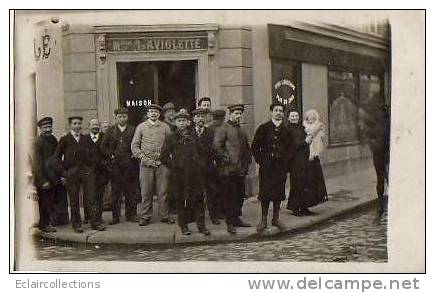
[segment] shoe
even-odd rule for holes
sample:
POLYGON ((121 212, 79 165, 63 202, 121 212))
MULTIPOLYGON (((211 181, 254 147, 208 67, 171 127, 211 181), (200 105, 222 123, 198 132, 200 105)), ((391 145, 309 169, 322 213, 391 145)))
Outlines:
POLYGON ((48 233, 52 233, 57 231, 57 230, 54 226, 50 225, 46 225, 48 226, 40 227, 41 232, 42 231, 48 233))
POLYGON ((139 222, 139 219, 135 216, 131 217, 127 217, 126 220, 128 222, 136 223, 139 222))
POLYGON ((265 230, 267 227, 267 222, 263 220, 262 220, 258 226, 256 227, 257 231, 257 232, 261 232, 265 230))
POLYGON ((159 221, 162 223, 169 223, 169 218, 163 218, 159 221))
POLYGON ((169 218, 168 223, 171 224, 175 224, 175 222, 176 222, 174 218, 170 217, 169 218))
POLYGON ((191 231, 187 228, 189 227, 181 227, 181 231, 182 235, 191 235, 191 231))
POLYGON ((120 223, 120 222, 119 218, 112 218, 112 219, 109 223, 109 225, 114 225, 120 223))
POLYGON ((243 222, 239 217, 237 221, 236 219, 236 222, 234 226, 241 227, 251 227, 251 225, 249 223, 243 222))
POLYGON ((150 219, 146 219, 142 218, 139 220, 139 226, 145 226, 149 224, 150 223, 150 219))
POLYGON ((307 208, 306 208, 301 210, 301 214, 307 216, 315 215, 316 214, 307 208))
POLYGON ((106 230, 106 227, 101 224, 95 224, 97 225, 92 225, 91 229, 92 228, 94 230, 98 231, 102 231, 106 230))
POLYGON ((219 219, 211 219, 212 224, 215 225, 220 225, 220 223, 219 219))
POLYGON ((272 220, 272 226, 274 226, 278 228, 280 230, 285 230, 288 228, 278 220, 272 220))
POLYGON ((89 220, 88 219, 84 219, 83 224, 88 224, 89 222, 89 220))
POLYGON ((212 235, 211 234, 211 232, 206 228, 200 228, 202 229, 198 229, 199 233, 204 234, 206 236, 212 235))
POLYGON ((298 210, 293 210, 293 215, 298 217, 302 217, 303 215, 303 214, 300 209, 296 209, 298 210))
POLYGON ((83 233, 84 231, 82 227, 80 226, 75 226, 77 227, 73 227, 74 231, 77 233, 83 233))
POLYGON ((237 231, 233 225, 231 224, 227 224, 227 232, 231 234, 236 234, 237 232, 237 231))

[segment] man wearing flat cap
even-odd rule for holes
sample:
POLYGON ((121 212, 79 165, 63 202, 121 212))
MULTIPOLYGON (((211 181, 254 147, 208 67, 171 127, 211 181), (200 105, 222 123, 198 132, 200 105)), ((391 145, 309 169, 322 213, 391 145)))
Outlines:
POLYGON ((192 112, 193 120, 194 124, 193 128, 193 133, 199 143, 200 149, 200 154, 204 161, 204 169, 201 173, 203 177, 205 195, 210 218, 213 224, 216 225, 220 224, 219 219, 219 205, 216 182, 214 179, 218 174, 215 164, 215 154, 213 147, 214 133, 212 129, 205 127, 206 116, 209 112, 209 110, 198 108, 192 112))
POLYGON ((68 206, 66 196, 66 192, 61 182, 60 174, 57 171, 53 162, 52 157, 56 149, 58 142, 56 138, 52 133, 53 125, 53 119, 50 117, 44 117, 38 121, 38 126, 40 130, 40 135, 34 140, 33 151, 32 170, 34 182, 37 191, 40 217, 39 224, 39 229, 44 232, 56 232, 55 224, 68 224, 68 206), (60 208, 56 209, 56 202, 58 202, 63 199, 63 210, 62 215, 58 214, 60 208))
POLYGON ((192 131, 192 129, 188 127, 187 122, 190 117, 187 113, 180 112, 176 114, 175 119, 177 130, 166 138, 162 149, 161 160, 164 165, 171 169, 172 175, 171 183, 176 196, 177 203, 178 223, 181 229, 183 235, 191 235, 188 224, 193 217, 197 225, 198 232, 206 235, 210 235, 210 231, 205 228, 204 211, 204 192, 203 194, 204 183, 202 175, 205 165, 205 158, 199 142, 192 131))
POLYGON ((79 198, 80 188, 83 187, 83 197, 90 199, 91 205, 91 211, 90 220, 92 229, 100 231, 106 229, 98 221, 98 208, 95 204, 94 198, 95 194, 95 174, 92 165, 93 160, 92 155, 87 147, 85 136, 81 134, 83 117, 78 116, 73 116, 68 118, 70 128, 70 132, 60 139, 54 155, 57 161, 60 162, 64 172, 70 204, 72 226, 76 233, 83 233, 82 222, 80 212, 79 198))
POLYGON ((140 161, 139 175, 142 203, 141 219, 139 221, 140 226, 148 225, 151 221, 153 213, 153 196, 155 191, 158 197, 158 210, 161 222, 173 224, 175 222, 168 216, 168 204, 167 200, 168 192, 168 187, 170 172, 167 166, 163 165, 160 160, 161 151, 164 141, 171 133, 170 127, 165 123, 159 120, 162 109, 159 105, 153 104, 148 106, 147 115, 148 119, 137 126, 131 145, 131 150, 134 157, 140 161))
POLYGON ((135 128, 128 124, 128 110, 125 108, 120 108, 115 111, 116 124, 109 127, 106 132, 101 142, 100 148, 105 158, 110 172, 111 182, 112 219, 108 224, 113 225, 120 223, 121 213, 121 200, 124 195, 125 199, 125 217, 128 222, 137 222, 137 167, 137 163, 132 157, 131 144, 134 134, 135 128))
POLYGON ((244 198, 244 193, 245 177, 248 171, 248 167, 252 160, 249 143, 245 131, 241 130, 240 123, 244 109, 244 105, 233 105, 227 108, 230 112, 229 121, 216 128, 214 138, 214 147, 217 154, 218 169, 221 176, 223 185, 226 189, 223 193, 224 197, 223 199, 226 215, 227 231, 231 234, 237 233, 235 227, 247 227, 251 226, 240 219, 244 198))

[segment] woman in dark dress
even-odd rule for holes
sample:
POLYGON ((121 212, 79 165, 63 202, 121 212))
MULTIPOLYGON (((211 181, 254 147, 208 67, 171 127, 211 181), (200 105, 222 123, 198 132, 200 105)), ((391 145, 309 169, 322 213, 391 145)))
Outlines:
POLYGON ((309 144, 311 142, 306 133, 304 128, 300 122, 299 115, 296 111, 289 112, 289 131, 291 139, 290 172, 290 193, 287 206, 287 209, 292 210, 295 216, 301 216, 314 214, 308 208, 327 200, 327 193, 323 174, 319 158, 317 157, 310 161, 309 158, 310 151, 309 144))

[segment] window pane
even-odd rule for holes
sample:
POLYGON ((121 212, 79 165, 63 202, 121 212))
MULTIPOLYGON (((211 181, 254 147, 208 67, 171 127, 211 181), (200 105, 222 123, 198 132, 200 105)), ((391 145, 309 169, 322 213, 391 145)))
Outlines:
POLYGON ((357 90, 357 82, 356 75, 351 72, 333 70, 329 70, 328 84, 329 116, 329 144, 332 145, 348 144, 358 142, 357 115, 358 114, 357 107, 358 103, 357 90))
POLYGON ((362 106, 375 105, 379 105, 383 103, 382 90, 381 92, 382 86, 381 81, 378 75, 366 74, 360 74, 360 103, 362 106))

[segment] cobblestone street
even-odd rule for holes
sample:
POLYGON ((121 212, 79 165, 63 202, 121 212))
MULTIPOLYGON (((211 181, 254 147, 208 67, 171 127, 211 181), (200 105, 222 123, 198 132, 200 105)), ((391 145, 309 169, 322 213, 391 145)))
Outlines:
POLYGON ((102 245, 92 246, 58 246, 41 239, 37 240, 37 257, 42 260, 66 260, 109 261, 113 260, 122 261, 306 261, 329 262, 388 262, 387 245, 387 212, 380 218, 374 207, 339 218, 330 220, 300 233, 258 242, 216 244, 212 245, 180 246, 165 248, 129 246, 106 246, 102 245))

